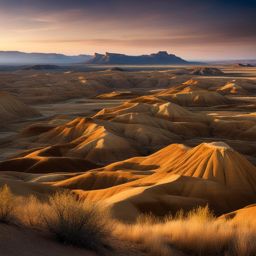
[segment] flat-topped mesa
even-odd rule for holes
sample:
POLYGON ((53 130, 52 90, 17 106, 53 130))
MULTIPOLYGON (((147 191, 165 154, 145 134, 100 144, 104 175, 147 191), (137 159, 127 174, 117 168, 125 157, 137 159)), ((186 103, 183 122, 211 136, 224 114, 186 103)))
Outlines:
POLYGON ((153 55, 164 56, 169 55, 167 51, 160 51, 157 53, 153 53, 150 55, 155 56, 153 55))
POLYGON ((158 51, 160 52, 150 54, 150 56, 154 57, 158 57, 167 58, 171 56, 177 56, 173 54, 170 54, 166 51, 158 51))
POLYGON ((107 52, 103 55, 104 54, 95 54, 93 58, 86 63, 90 64, 120 64, 141 65, 148 64, 155 65, 182 64, 186 64, 190 63, 181 58, 173 54, 169 54, 165 51, 159 51, 158 53, 154 53, 149 55, 131 56, 123 54, 117 53, 111 53, 107 52))

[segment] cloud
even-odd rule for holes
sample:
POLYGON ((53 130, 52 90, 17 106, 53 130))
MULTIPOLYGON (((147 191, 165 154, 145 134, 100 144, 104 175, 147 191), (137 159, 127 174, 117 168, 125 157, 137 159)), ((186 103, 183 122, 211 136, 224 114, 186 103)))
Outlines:
MULTIPOLYGON (((2 25, 0 29, 1 33, 5 34, 5 38, 0 39, 1 45, 7 45, 8 41, 31 45, 36 44, 44 45, 59 44, 63 47, 66 44, 80 50, 82 45, 96 46, 106 52, 110 48, 115 49, 133 49, 136 53, 138 48, 172 48, 174 49, 195 47, 199 44, 209 48, 221 45, 226 48, 241 45, 247 48, 256 43, 256 29, 255 25, 256 1, 252 0, 237 1, 233 0, 213 0, 209 1, 203 0, 99 0, 64 0, 60 1, 54 0, 0 0, 0 21, 2 25)), ((256 54, 256 50, 251 53, 256 54)))

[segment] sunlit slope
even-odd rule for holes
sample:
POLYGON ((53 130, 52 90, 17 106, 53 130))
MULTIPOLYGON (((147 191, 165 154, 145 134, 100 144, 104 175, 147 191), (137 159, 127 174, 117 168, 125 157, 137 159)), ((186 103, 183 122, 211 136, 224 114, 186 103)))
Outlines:
POLYGON ((160 93, 157 96, 162 99, 171 101, 182 106, 194 106, 203 107, 210 106, 225 105, 230 103, 230 100, 229 100, 224 96, 218 93, 219 92, 210 91, 192 86, 188 87, 186 87, 183 89, 177 92, 174 91, 174 89, 170 89, 164 90, 160 93))
POLYGON ((252 221, 256 222, 255 218, 256 214, 256 204, 253 204, 248 206, 224 215, 219 218, 225 218, 234 222, 239 222, 241 221, 246 223, 248 221, 252 221))
MULTIPOLYGON (((57 161, 64 162, 65 160, 68 166, 72 166, 72 160, 75 171, 81 170, 80 164, 76 168, 75 163, 72 159, 80 159, 78 163, 82 163, 83 160, 100 165, 104 165, 137 156, 147 155, 156 151, 172 143, 180 142, 184 139, 191 137, 208 136, 209 132, 209 118, 202 114, 197 114, 175 104, 166 102, 154 104, 128 102, 114 108, 104 109, 91 118, 84 118, 80 117, 71 121, 55 127, 37 127, 37 131, 30 134, 28 129, 26 134, 21 134, 24 141, 38 147, 11 160, 0 163, 0 169, 6 171, 13 170, 14 161, 25 167, 20 169, 29 172, 41 170, 45 172, 47 163, 52 163, 49 166, 49 171, 59 171, 56 165, 57 161), (7 169, 9 165, 12 169, 7 169)), ((88 169, 85 164, 85 170, 88 169)), ((63 169, 67 171, 67 167, 63 169)))
POLYGON ((206 117, 202 115, 193 113, 178 105, 170 102, 158 103, 154 104, 140 103, 127 102, 115 108, 104 109, 96 114, 94 117, 108 119, 106 118, 111 118, 125 114, 138 113, 145 113, 155 117, 166 119, 172 121, 176 121, 199 122, 207 122, 206 117))
POLYGON ((172 157, 172 153, 176 151, 177 145, 167 147, 171 158, 168 163, 159 159, 169 159, 164 149, 160 151, 163 155, 155 153, 147 158, 148 164, 145 164, 145 158, 141 161, 135 158, 119 164, 115 165, 107 166, 105 170, 125 170, 132 174, 132 161, 134 161, 134 171, 141 172, 145 176, 133 181, 105 189, 101 189, 94 191, 76 191, 82 196, 92 200, 103 200, 110 206, 114 214, 119 218, 130 220, 136 218, 141 212, 152 212, 158 215, 163 215, 169 212, 175 212, 182 208, 184 210, 188 210, 199 205, 208 205, 218 214, 237 209, 254 202, 256 193, 256 167, 251 164, 247 159, 222 142, 204 143, 194 148, 188 149, 180 149, 184 152, 177 157, 172 157))
POLYGON ((82 189, 84 190, 101 189, 114 186, 134 180, 137 180, 150 175, 164 169, 165 168, 176 159, 182 156, 189 148, 188 148, 181 144, 173 144, 166 147, 147 157, 136 157, 132 158, 122 161, 111 164, 100 168, 95 169, 80 175, 52 183, 55 186, 63 187, 73 189, 82 189))

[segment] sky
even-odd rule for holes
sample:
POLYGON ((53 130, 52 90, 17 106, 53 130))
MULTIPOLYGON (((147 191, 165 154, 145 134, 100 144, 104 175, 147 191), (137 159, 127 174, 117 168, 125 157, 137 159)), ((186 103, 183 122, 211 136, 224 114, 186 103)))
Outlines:
POLYGON ((16 50, 28 52, 56 52, 70 55, 112 52, 134 55, 146 54, 164 50, 189 60, 256 59, 256 0, 243 0, 239 1, 229 0, 104 0, 0 0, 0 50, 16 50))

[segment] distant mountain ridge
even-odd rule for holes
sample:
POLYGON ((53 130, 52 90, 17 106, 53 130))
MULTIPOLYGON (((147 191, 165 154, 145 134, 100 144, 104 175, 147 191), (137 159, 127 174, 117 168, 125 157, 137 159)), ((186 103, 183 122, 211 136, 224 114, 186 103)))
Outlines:
POLYGON ((0 64, 18 64, 16 65, 23 64, 68 64, 83 63, 87 61, 93 57, 89 55, 84 55, 70 56, 62 54, 50 53, 28 53, 16 51, 0 51, 0 64))
POLYGON ((160 51, 157 53, 155 53, 148 55, 132 56, 123 54, 115 53, 111 53, 101 54, 95 53, 94 57, 86 62, 89 64, 117 64, 136 65, 142 65, 146 64, 151 65, 158 64, 158 65, 179 64, 189 64, 191 63, 173 54, 168 54, 168 52, 164 51, 160 51))

